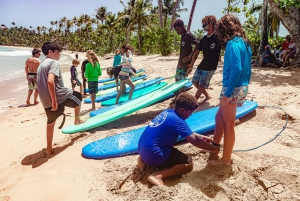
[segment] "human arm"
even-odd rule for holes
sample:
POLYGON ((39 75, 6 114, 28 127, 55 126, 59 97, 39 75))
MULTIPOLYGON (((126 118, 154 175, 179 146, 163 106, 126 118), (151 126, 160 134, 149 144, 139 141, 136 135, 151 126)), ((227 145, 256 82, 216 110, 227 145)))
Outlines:
POLYGON ((212 141, 212 139, 205 136, 194 133, 189 136, 186 137, 187 141, 194 145, 195 146, 199 148, 211 151, 213 153, 217 153, 221 150, 219 148, 214 146, 210 144, 212 141))
POLYGON ((29 69, 28 64, 28 60, 27 58, 25 65, 25 66, 26 79, 28 79, 28 67, 29 69))
POLYGON ((226 48, 226 54, 228 55, 227 57, 229 61, 228 63, 229 69, 225 69, 231 72, 230 73, 226 90, 221 100, 227 98, 227 101, 230 100, 234 89, 236 86, 240 78, 242 71, 242 66, 241 55, 240 50, 238 46, 235 42, 230 42, 232 43, 227 43, 226 48))
POLYGON ((55 83, 54 79, 55 81, 55 75, 53 74, 48 74, 47 83, 50 96, 51 97, 52 107, 51 111, 55 111, 59 108, 58 107, 56 96, 55 83))
POLYGON ((199 50, 198 46, 199 42, 191 33, 188 38, 188 40, 189 40, 191 44, 195 45, 195 46, 192 52, 189 56, 190 59, 192 59, 192 58, 195 53, 198 48, 199 50))
POLYGON ((89 75, 89 64, 91 63, 87 63, 85 67, 85 71, 84 76, 86 79, 89 75))

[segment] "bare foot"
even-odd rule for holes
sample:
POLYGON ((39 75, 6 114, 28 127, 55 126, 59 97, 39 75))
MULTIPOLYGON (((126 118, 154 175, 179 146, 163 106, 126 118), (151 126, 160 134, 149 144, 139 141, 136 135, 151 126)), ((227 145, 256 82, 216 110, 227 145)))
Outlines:
POLYGON ((164 185, 163 180, 159 178, 158 179, 155 173, 154 173, 148 176, 148 180, 153 184, 159 186, 160 186, 164 185))
POLYGON ((146 167, 146 165, 141 158, 142 157, 138 157, 138 168, 141 172, 145 172, 144 171, 146 167))
POLYGON ((40 102, 36 101, 35 100, 34 105, 36 105, 40 102))
POLYGON ((45 148, 41 150, 43 151, 42 152, 40 156, 42 158, 44 158, 51 155, 54 155, 55 153, 52 149, 50 150, 46 150, 45 148))
POLYGON ((222 158, 218 160, 214 160, 208 161, 209 164, 215 166, 220 165, 231 166, 232 164, 231 160, 229 161, 224 161, 222 158))
POLYGON ((93 111, 97 108, 93 107, 92 106, 91 111, 93 111))
POLYGON ((84 120, 78 120, 73 123, 76 125, 77 125, 81 124, 85 122, 84 120))
POLYGON ((28 105, 30 105, 30 99, 28 97, 26 103, 28 105))

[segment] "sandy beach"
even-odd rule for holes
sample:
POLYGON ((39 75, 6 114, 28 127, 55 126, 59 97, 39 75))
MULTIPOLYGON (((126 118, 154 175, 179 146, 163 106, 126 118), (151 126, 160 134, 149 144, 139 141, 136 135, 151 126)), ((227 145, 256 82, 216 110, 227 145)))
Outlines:
MULTIPOLYGON (((83 158, 81 154, 82 147, 95 140, 147 125, 151 119, 169 106, 171 99, 148 107, 106 125, 84 132, 70 135, 64 134, 57 128, 63 117, 58 118, 55 128, 53 141, 55 155, 48 157, 42 157, 42 149, 46 147, 46 117, 42 104, 25 107, 16 107, 24 102, 27 95, 27 85, 21 86, 22 90, 17 93, 4 89, 4 93, 10 96, 0 104, 8 110, 0 115, 0 148, 0 201, 19 201, 28 200, 35 201, 98 200, 223 200, 300 200, 300 97, 299 68, 284 70, 273 68, 258 68, 254 67, 249 92, 247 99, 256 101, 259 106, 255 111, 240 119, 236 126, 236 139, 234 150, 246 150, 260 145, 275 137, 281 130, 286 122, 286 115, 282 110, 274 108, 266 108, 262 106, 274 106, 282 108, 289 115, 288 124, 284 131, 272 142, 252 151, 242 152, 234 152, 232 167, 221 166, 213 167, 207 164, 209 154, 201 154, 199 149, 188 143, 181 143, 175 147, 193 157, 195 165, 192 172, 184 175, 167 179, 164 187, 156 187, 147 182, 147 177, 153 170, 148 170, 142 175, 137 174, 136 167, 138 155, 134 155, 102 160, 94 160, 83 158)), ((133 66, 138 69, 145 68, 149 80, 163 75, 167 81, 174 75, 178 56, 163 57, 158 55, 149 55, 145 56, 134 56, 133 66)), ((219 106, 219 95, 222 84, 222 68, 223 62, 219 62, 219 67, 212 79, 209 92, 213 98, 200 106, 197 111, 219 106)), ((102 79, 107 77, 105 68, 112 66, 113 59, 98 58, 103 71, 102 79)), ((66 118, 65 126, 73 123, 73 109, 67 108, 65 113, 71 115, 66 118)), ((87 119, 91 105, 83 103, 81 107, 82 115, 87 119)), ((65 86, 70 87, 70 73, 66 71, 63 75, 65 86)), ((85 53, 79 53, 79 58, 82 62, 85 58, 85 53)), ((75 53, 64 51, 65 54, 75 57, 75 53)), ((197 89, 193 88, 188 93, 195 93, 197 89)), ((200 56, 195 64, 199 64, 201 60, 200 56)), ((189 77, 191 78, 197 66, 189 77)))

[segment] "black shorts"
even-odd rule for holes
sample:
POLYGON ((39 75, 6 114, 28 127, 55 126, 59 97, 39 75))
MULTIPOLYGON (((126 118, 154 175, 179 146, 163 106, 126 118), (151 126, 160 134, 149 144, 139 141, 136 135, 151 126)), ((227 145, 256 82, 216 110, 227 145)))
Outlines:
POLYGON ((92 94, 97 94, 98 92, 98 82, 90 81, 89 80, 88 85, 89 93, 92 94))
POLYGON ((47 124, 50 124, 56 121, 56 119, 64 113, 65 106, 72 108, 74 108, 81 104, 82 99, 82 95, 78 92, 77 91, 73 91, 73 93, 70 98, 69 98, 60 104, 58 105, 58 109, 55 111, 51 111, 52 107, 48 108, 45 108, 45 110, 47 118, 47 124))
POLYGON ((185 154, 181 152, 175 148, 172 147, 172 148, 171 152, 169 156, 164 162, 159 165, 158 165, 154 167, 162 169, 171 167, 175 165, 182 164, 190 164, 192 162, 192 158, 185 154))

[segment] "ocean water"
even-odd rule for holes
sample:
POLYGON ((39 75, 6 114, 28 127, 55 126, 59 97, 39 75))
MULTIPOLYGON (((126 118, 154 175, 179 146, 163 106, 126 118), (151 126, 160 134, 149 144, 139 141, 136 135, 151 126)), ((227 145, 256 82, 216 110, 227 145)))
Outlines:
MULTIPOLYGON (((23 48, 11 47, 4 47, 0 46, 0 83, 6 80, 7 80, 19 77, 25 76, 25 63, 27 59, 28 58, 32 56, 31 50, 21 49, 23 48)), ((61 66, 63 66, 67 65, 71 67, 72 62, 70 57, 69 57, 65 55, 61 55, 59 62, 61 66)), ((44 61, 45 57, 41 51, 40 61, 44 61)))

